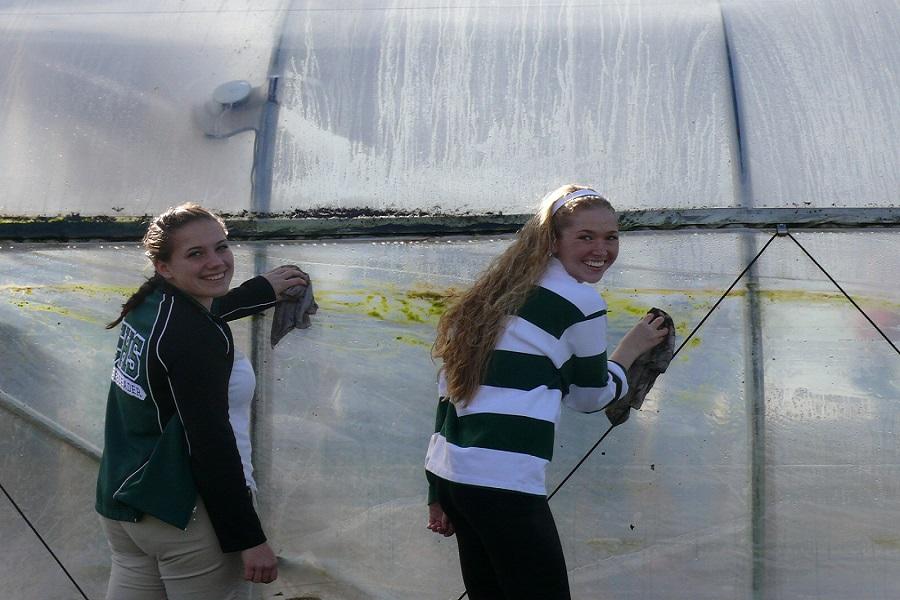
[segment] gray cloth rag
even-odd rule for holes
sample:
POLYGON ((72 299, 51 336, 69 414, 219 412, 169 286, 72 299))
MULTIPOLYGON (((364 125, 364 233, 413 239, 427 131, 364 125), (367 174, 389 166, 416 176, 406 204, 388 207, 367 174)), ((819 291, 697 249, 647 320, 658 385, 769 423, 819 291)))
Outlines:
POLYGON ((315 314, 318 308, 314 298, 312 284, 308 274, 301 272, 308 285, 299 285, 289 288, 283 292, 285 299, 277 303, 273 318, 270 339, 271 346, 274 348, 283 337, 293 329, 304 329, 310 327, 311 323, 310 315, 315 314))
POLYGON ((626 375, 629 387, 628 391, 623 397, 607 406, 605 410, 606 415, 613 426, 619 425, 627 420, 630 414, 630 408, 640 409, 645 397, 652 387, 658 375, 665 372, 674 355, 675 343, 675 328, 672 318, 663 310, 656 308, 651 308, 648 313, 665 318, 663 326, 668 328, 668 333, 665 339, 654 347, 640 355, 627 371, 626 375))

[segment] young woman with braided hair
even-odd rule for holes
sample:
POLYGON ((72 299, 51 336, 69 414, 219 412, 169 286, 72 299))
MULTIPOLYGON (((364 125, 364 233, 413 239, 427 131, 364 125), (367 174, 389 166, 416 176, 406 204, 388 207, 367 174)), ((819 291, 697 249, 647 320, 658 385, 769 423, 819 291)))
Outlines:
POLYGON ((287 288, 306 283, 297 267, 279 267, 228 291, 235 266, 223 220, 195 203, 171 208, 150 223, 142 244, 156 271, 123 306, 120 316, 107 327, 121 326, 107 404, 104 447, 97 486, 96 507, 113 554, 108 600, 231 600, 244 592, 242 580, 267 583, 277 578, 277 560, 263 533, 254 505, 237 438, 247 437, 232 427, 229 411, 229 389, 242 390, 247 402, 252 398, 253 373, 235 362, 234 342, 227 322, 272 307, 287 288))
POLYGON ((610 203, 597 192, 584 186, 566 185, 545 196, 537 213, 523 227, 511 244, 440 319, 432 355, 442 361, 435 432, 431 438, 426 459, 429 493, 428 529, 446 536, 456 534, 464 584, 471 600, 566 600, 570 598, 567 573, 559 537, 546 497, 545 470, 552 456, 556 424, 563 404, 580 412, 596 412, 627 393, 626 371, 638 356, 663 340, 667 332, 661 318, 643 317, 624 337, 607 358, 605 302, 591 285, 599 281, 618 256, 619 239, 616 215, 610 203))

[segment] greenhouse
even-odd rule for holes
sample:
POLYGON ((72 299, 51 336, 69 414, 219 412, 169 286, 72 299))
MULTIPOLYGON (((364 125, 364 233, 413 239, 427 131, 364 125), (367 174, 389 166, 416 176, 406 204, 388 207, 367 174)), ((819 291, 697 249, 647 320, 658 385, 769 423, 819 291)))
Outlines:
POLYGON ((333 2, 268 0, 0 0, 0 480, 1 598, 104 599, 110 572, 110 550, 93 505, 117 332, 103 328, 152 271, 139 242, 151 218, 173 205, 194 201, 224 216, 233 243, 236 283, 282 264, 298 264, 311 276, 319 309, 310 326, 270 345, 271 312, 232 322, 235 345, 251 359, 257 382, 251 427, 260 519, 279 562, 279 579, 252 591, 257 600, 447 600, 464 595, 455 540, 428 532, 424 459, 435 418, 438 364, 430 358, 436 323, 451 299, 503 251, 547 191, 569 182, 590 185, 610 199, 619 214, 622 253, 597 287, 609 306, 609 339, 615 341, 652 306, 673 315, 679 351, 637 412, 614 430, 604 415, 563 411, 547 476, 574 599, 583 600, 890 600, 900 597, 900 6, 899 0, 358 0, 333 2))

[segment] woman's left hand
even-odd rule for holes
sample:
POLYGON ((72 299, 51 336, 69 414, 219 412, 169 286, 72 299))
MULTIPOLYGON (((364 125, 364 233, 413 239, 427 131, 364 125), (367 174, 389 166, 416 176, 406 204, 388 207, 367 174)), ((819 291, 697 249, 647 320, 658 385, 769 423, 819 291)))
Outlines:
POLYGON ((298 267, 294 265, 283 265, 262 274, 262 277, 266 278, 275 291, 276 297, 279 301, 285 299, 283 292, 288 289, 300 285, 304 286, 308 285, 308 276, 298 267))
POLYGON ((241 551, 241 557, 244 568, 244 579, 256 583, 270 583, 276 580, 278 575, 277 562, 277 557, 266 542, 257 546, 241 551))

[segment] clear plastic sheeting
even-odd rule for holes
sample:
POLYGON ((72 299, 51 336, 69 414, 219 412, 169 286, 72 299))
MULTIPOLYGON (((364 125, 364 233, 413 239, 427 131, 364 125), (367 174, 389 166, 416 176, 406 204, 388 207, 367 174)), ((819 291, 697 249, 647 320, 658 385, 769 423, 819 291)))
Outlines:
MULTIPOLYGON (((0 0, 0 221, 26 228, 49 222, 124 225, 188 200, 239 217, 248 211, 276 217, 390 215, 393 233, 430 225, 403 215, 465 215, 526 213, 547 189, 571 181, 594 185, 620 209, 647 209, 657 230, 681 222, 671 209, 696 208, 759 227, 795 208, 807 209, 807 223, 822 224, 818 209, 834 208, 843 227, 861 224, 865 207, 895 208, 900 184, 900 5, 894 0, 689 0, 421 2, 195 0, 151 2, 0 0)), ((627 233, 618 263, 599 286, 609 305, 611 343, 652 305, 672 313, 682 342, 765 243, 771 245, 683 348, 636 415, 612 433, 552 500, 576 600, 898 599, 900 363, 900 260, 897 230, 884 214, 866 217, 888 229, 831 232, 697 231, 627 233), (850 293, 881 334, 803 252, 804 247, 850 293)), ((412 238, 234 243, 238 281, 282 263, 300 264, 311 274, 320 308, 310 329, 292 332, 273 349, 269 344, 270 315, 233 323, 235 338, 258 373, 253 438, 261 517, 281 562, 279 581, 255 591, 256 600, 453 600, 463 592, 454 542, 426 531, 424 454, 434 421, 437 367, 429 357, 435 326, 454 291, 466 287, 510 239, 412 238)), ((0 481, 92 600, 104 597, 110 556, 92 505, 116 332, 103 329, 149 269, 138 243, 23 244, 0 242, 0 481)), ((82 598, 8 501, 0 497, 0 598, 82 598)), ((608 428, 605 416, 564 412, 548 477, 551 490, 608 428)), ((255 232, 272 237, 285 218, 255 232)))
MULTIPOLYGON (((897 436, 900 360, 893 349, 788 237, 775 238, 752 271, 717 308, 658 381, 641 411, 612 433, 551 501, 566 553, 575 599, 744 599, 748 597, 886 600, 900 596, 895 566, 900 554, 900 528, 895 519, 900 470, 897 436)), ((235 324, 236 341, 254 360, 259 382, 253 447, 263 520, 281 562, 279 581, 259 590, 259 598, 438 600, 458 597, 463 590, 453 541, 426 531, 424 455, 436 405, 435 369, 429 357, 435 323, 450 290, 465 286, 509 241, 458 239, 234 244, 239 279, 281 263, 298 263, 311 274, 320 308, 310 329, 292 332, 273 350, 268 346, 269 317, 235 324)), ((0 249, 0 322, 4 323, 3 361, 0 389, 95 444, 102 444, 101 421, 116 333, 102 330, 145 265, 138 247, 99 245, 3 245, 0 249)), ((648 307, 657 306, 674 315, 680 343, 769 238, 771 233, 647 233, 624 235, 620 260, 599 286, 610 306, 610 339, 615 342, 648 307)), ((4 418, 2 480, 92 598, 102 597, 109 558, 91 506, 96 463, 25 418, 4 418)), ((900 342, 900 297, 893 275, 899 271, 896 233, 793 233, 895 343, 900 342)), ((604 416, 564 412, 548 479, 551 490, 609 426, 604 416)), ((5 561, 0 576, 10 597, 67 597, 66 583, 48 563, 42 576, 5 561)), ((39 565, 47 556, 7 504, 0 512, 3 534, 39 565)))
POLYGON ((502 2, 475 3, 456 0, 433 7, 403 1, 375 12, 365 3, 347 3, 343 11, 325 10, 326 2, 295 2, 286 22, 282 53, 284 82, 272 208, 361 207, 468 212, 527 212, 552 181, 591 182, 623 208, 890 206, 897 203, 900 123, 900 47, 896 43, 900 18, 896 1, 812 0, 705 0, 572 3, 502 2))
POLYGON ((344 10, 326 10, 327 2, 296 2, 286 21, 282 60, 286 83, 280 118, 272 206, 275 211, 315 207, 365 207, 458 212, 527 212, 552 181, 591 182, 623 207, 735 205, 735 155, 732 93, 718 1, 586 3, 486 2, 451 1, 431 6, 402 1, 377 11, 364 2, 348 3, 344 10))
POLYGON ((847 207, 896 206, 900 180, 900 146, 897 142, 900 132, 900 56, 900 5, 894 0, 782 0, 738 0, 721 3, 732 57, 745 176, 748 187, 746 201, 749 206, 782 207, 847 207))
MULTIPOLYGON (((92 514, 94 484, 97 468, 96 461, 49 436, 29 422, 4 411, 0 420, 0 480, 3 486, 91 600, 103 599, 109 572, 109 551, 96 514, 92 514)), ((0 597, 12 600, 25 599, 84 600, 81 594, 5 496, 0 494, 0 531, 3 541, 3 559, 0 563, 0 597)), ((10 362, 4 361, 4 373, 10 362)))
POLYGON ((368 2, 205 0, 146 2, 10 0, 0 3, 0 213, 8 217, 79 215, 108 218, 154 214, 190 199, 227 213, 349 210, 362 212, 525 213, 548 188, 569 180, 595 185, 621 208, 822 207, 894 206, 899 185, 900 82, 900 10, 895 0, 636 0, 558 3, 451 0, 435 4, 398 0, 375 6, 368 2), (228 82, 244 82, 248 95, 215 94, 228 82))
POLYGON ((273 46, 280 28, 280 1, 132 1, 125 3, 101 0, 66 2, 35 0, 27 2, 0 2, 0 152, 0 215, 155 215, 174 203, 197 201, 223 211, 238 212, 249 207, 254 140, 250 133, 223 139, 208 138, 197 125, 193 112, 211 100, 216 87, 230 80, 246 80, 264 89, 273 46))

